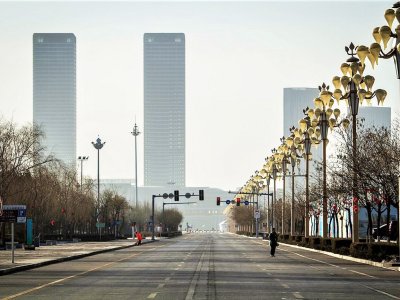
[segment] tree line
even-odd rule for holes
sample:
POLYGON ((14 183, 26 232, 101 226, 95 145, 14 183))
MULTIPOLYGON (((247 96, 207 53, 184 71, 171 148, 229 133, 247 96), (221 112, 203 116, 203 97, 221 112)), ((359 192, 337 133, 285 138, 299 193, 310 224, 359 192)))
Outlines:
MULTIPOLYGON (((0 194, 3 204, 18 204, 27 206, 27 218, 32 218, 34 235, 43 237, 52 236, 67 239, 77 236, 97 236, 99 231, 95 223, 106 223, 102 234, 113 236, 130 235, 133 222, 137 222, 136 229, 143 231, 148 229, 153 224, 148 223, 151 212, 151 206, 146 202, 134 207, 130 205, 126 198, 113 189, 105 189, 97 200, 97 187, 93 179, 86 177, 81 186, 78 177, 76 168, 65 164, 52 155, 48 154, 41 142, 45 137, 42 130, 38 126, 30 124, 19 126, 13 122, 0 118, 0 194)), ((157 223, 161 223, 170 230, 177 230, 179 224, 182 220, 182 215, 177 210, 165 210, 163 215, 158 209, 155 216, 157 223)), ((5 243, 9 231, 7 223, 1 223, 0 230, 1 245, 5 243)))

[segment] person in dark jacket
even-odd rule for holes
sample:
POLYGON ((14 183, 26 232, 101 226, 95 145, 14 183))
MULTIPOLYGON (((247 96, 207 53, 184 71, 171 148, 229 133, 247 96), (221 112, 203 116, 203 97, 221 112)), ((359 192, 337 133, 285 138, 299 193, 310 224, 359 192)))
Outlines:
POLYGON ((275 230, 275 228, 272 228, 272 233, 270 233, 269 237, 271 250, 270 251, 271 257, 275 257, 275 252, 276 248, 278 245, 278 235, 275 230))

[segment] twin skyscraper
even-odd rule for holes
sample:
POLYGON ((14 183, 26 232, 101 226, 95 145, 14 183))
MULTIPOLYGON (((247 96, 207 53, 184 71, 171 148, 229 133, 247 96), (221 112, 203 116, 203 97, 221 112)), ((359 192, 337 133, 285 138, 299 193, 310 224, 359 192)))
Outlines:
MULTIPOLYGON (((145 186, 164 186, 171 184, 178 186, 185 186, 185 35, 181 33, 146 33, 143 38, 144 52, 144 180, 145 186)), ((76 159, 76 134, 77 128, 76 111, 77 107, 76 102, 77 97, 76 86, 76 36, 71 33, 34 33, 33 38, 33 122, 41 127, 45 135, 43 143, 49 152, 68 165, 75 165, 76 159)))

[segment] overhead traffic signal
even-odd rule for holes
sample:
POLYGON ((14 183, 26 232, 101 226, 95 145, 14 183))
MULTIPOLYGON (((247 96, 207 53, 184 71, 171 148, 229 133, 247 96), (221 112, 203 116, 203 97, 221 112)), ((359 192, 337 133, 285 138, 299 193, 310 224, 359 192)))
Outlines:
POLYGON ((240 206, 240 198, 237 198, 236 201, 236 206, 240 206))
POLYGON ((204 190, 199 190, 199 200, 202 200, 200 201, 204 200, 204 190))
POLYGON ((174 193, 174 199, 175 201, 179 201, 179 190, 175 190, 174 193))
POLYGON ((220 206, 220 197, 217 197, 216 203, 217 201, 217 206, 220 206))

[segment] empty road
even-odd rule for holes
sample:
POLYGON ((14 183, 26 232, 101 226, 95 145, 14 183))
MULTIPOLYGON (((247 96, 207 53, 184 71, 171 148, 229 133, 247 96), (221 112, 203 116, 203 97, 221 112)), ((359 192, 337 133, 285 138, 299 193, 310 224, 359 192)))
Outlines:
POLYGON ((175 299, 346 299, 400 299, 400 273, 398 272, 342 260, 321 254, 282 245, 278 247, 276 257, 269 257, 267 243, 230 234, 208 233, 195 233, 177 238, 106 253, 0 277, 0 299, 175 299))

